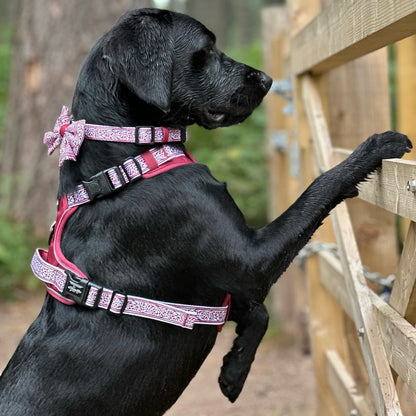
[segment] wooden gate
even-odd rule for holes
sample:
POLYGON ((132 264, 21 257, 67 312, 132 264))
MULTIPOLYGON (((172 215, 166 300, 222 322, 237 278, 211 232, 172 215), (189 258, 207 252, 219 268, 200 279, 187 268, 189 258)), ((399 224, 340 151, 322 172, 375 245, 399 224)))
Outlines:
MULTIPOLYGON (((310 339, 316 372, 318 403, 317 416, 356 415, 399 415, 414 416, 416 412, 416 292, 416 163, 409 160, 386 160, 372 179, 361 186, 359 200, 340 204, 313 238, 319 251, 307 259, 304 273, 296 266, 291 267, 275 291, 278 306, 289 296, 293 299, 291 311, 280 310, 295 335, 306 312, 303 297, 307 297, 310 339), (396 276, 388 303, 379 296, 377 284, 369 282, 363 263, 373 271, 396 276), (403 250, 396 250, 397 230, 405 231, 403 250), (338 250, 324 250, 334 241, 338 250), (397 217, 403 218, 397 226, 397 217)), ((287 8, 267 8, 263 14, 265 65, 274 78, 287 80, 275 86, 290 99, 286 104, 280 97, 269 97, 267 104, 272 196, 271 215, 278 215, 313 178, 342 160, 367 136, 390 128, 387 46, 396 42, 398 130, 409 135, 416 146, 416 35, 416 5, 416 0, 288 0, 287 8)))

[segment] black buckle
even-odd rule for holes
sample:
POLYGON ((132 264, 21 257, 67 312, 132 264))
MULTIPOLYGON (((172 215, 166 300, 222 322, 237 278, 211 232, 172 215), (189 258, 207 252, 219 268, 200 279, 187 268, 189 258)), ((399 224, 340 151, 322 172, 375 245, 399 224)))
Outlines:
MULTIPOLYGON (((154 144, 155 142, 155 127, 153 126, 136 126, 135 129, 135 144, 137 145, 141 145, 139 138, 139 130, 142 128, 150 128, 151 130, 151 142, 149 143, 154 144)), ((142 144, 146 144, 148 143, 144 143, 142 144)))
POLYGON ((87 181, 82 181, 82 185, 83 185, 87 193, 90 200, 91 201, 97 198, 105 196, 112 193, 115 190, 107 174, 109 169, 100 172, 93 176, 87 181))
POLYGON ((98 306, 103 288, 90 282, 88 279, 84 279, 67 270, 65 273, 67 277, 64 288, 62 292, 62 296, 74 301, 78 304, 95 310, 98 306), (97 288, 97 294, 93 305, 92 306, 85 304, 91 287, 97 288))
POLYGON ((117 291, 113 291, 111 298, 106 310, 109 313, 116 316, 121 316, 123 313, 127 305, 128 301, 128 295, 122 292, 117 291), (119 312, 115 312, 111 311, 111 309, 114 298, 117 294, 123 295, 124 297, 123 305, 122 306, 119 312))

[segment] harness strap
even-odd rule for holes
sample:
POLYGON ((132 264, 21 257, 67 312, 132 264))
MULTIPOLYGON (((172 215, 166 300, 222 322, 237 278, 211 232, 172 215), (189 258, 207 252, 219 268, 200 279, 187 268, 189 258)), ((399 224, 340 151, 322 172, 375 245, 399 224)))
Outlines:
POLYGON ((192 329, 195 324, 210 325, 223 325, 227 320, 230 298, 228 294, 223 305, 219 307, 200 306, 165 302, 152 300, 140 297, 123 294, 94 284, 88 280, 50 264, 47 260, 48 252, 37 248, 31 263, 33 273, 53 290, 64 298, 69 299, 82 306, 94 309, 99 308, 104 309, 116 315, 128 315, 142 317, 160 321, 185 328, 192 329))
POLYGON ((118 190, 141 177, 146 178, 151 177, 180 165, 197 162, 190 154, 179 148, 169 145, 165 145, 149 150, 138 156, 127 159, 124 163, 101 172, 79 185, 74 192, 63 196, 60 201, 54 229, 50 241, 49 251, 37 249, 32 259, 31 266, 36 277, 43 281, 49 294, 61 302, 68 305, 78 304, 92 309, 99 308, 104 309, 115 315, 129 315, 143 317, 168 323, 189 329, 193 328, 194 324, 217 325, 219 332, 227 320, 230 307, 230 295, 226 295, 223 305, 219 307, 200 306, 172 303, 152 300, 136 296, 129 295, 99 286, 91 282, 88 278, 77 266, 66 259, 61 250, 60 244, 63 231, 68 220, 80 205, 109 194, 118 190))
POLYGON ((176 129, 164 127, 143 126, 129 127, 118 127, 89 124, 85 124, 84 134, 86 139, 92 140, 116 142, 126 143, 147 144, 160 144, 170 142, 185 142, 187 139, 187 134, 186 129, 176 129))
POLYGON ((183 164, 196 162, 193 158, 182 149, 172 145, 165 144, 151 149, 138 156, 129 158, 120 165, 112 167, 100 172, 92 177, 87 181, 83 181, 72 193, 67 194, 68 205, 71 207, 87 203, 110 194, 132 182, 142 177, 146 178, 154 176, 164 171, 183 164))

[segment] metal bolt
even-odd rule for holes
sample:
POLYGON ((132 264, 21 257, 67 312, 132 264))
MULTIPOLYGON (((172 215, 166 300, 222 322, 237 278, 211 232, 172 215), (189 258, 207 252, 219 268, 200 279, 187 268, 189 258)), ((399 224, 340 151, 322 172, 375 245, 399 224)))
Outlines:
POLYGON ((363 337, 365 333, 365 331, 363 327, 361 327, 357 329, 357 334, 359 337, 363 337))
POLYGON ((412 191, 410 192, 416 193, 416 180, 414 179, 410 179, 412 180, 407 181, 407 183, 406 187, 407 191, 412 191))
POLYGON ((351 416, 358 416, 358 412, 357 409, 352 409, 349 414, 351 416))

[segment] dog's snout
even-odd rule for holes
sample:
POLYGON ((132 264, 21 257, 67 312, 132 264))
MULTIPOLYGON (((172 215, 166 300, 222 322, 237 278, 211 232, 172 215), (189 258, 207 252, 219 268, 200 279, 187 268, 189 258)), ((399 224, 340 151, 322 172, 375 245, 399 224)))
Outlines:
POLYGON ((254 83, 258 84, 260 88, 266 92, 269 90, 272 84, 272 80, 268 75, 261 71, 253 70, 247 72, 247 81, 250 83, 254 83))

